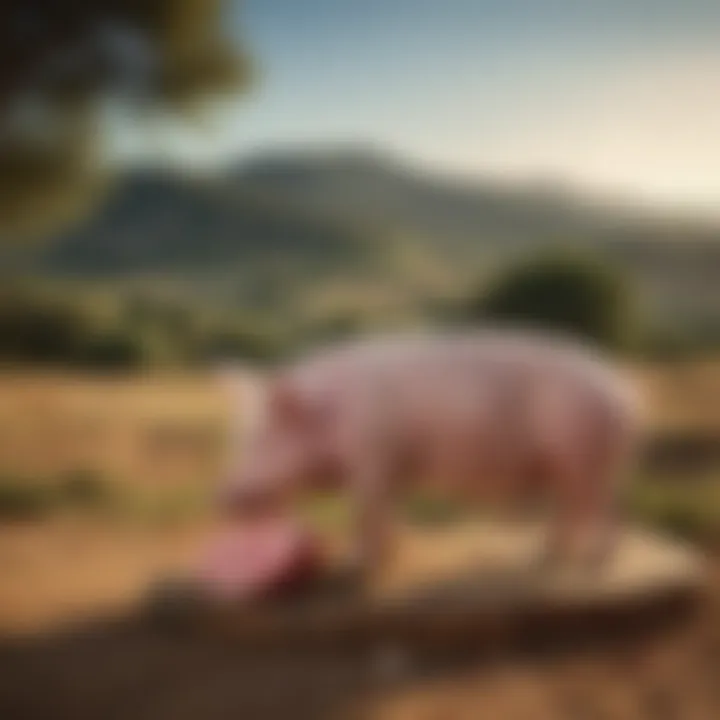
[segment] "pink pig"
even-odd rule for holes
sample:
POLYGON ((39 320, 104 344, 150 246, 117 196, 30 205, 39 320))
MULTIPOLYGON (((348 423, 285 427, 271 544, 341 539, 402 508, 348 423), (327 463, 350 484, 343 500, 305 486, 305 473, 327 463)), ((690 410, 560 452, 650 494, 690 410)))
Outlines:
POLYGON ((357 514, 358 560, 369 570, 385 558, 391 536, 393 500, 410 486, 442 492, 465 501, 520 503, 547 495, 556 510, 548 538, 547 557, 566 556, 578 549, 587 560, 603 558, 612 546, 617 483, 634 456, 639 435, 638 403, 628 384, 600 355, 575 343, 532 332, 490 330, 467 334, 411 335, 370 339, 320 351, 275 373, 267 382, 253 385, 234 375, 235 406, 246 423, 236 445, 225 497, 241 506, 252 501, 287 502, 290 495, 322 486, 343 488, 351 494, 357 514))

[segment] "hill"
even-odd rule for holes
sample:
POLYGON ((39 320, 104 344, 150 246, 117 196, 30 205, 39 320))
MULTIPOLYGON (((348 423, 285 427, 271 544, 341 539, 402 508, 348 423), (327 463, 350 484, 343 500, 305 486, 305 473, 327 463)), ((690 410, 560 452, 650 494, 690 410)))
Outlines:
POLYGON ((301 301, 329 308, 375 302, 379 307, 412 305, 432 297, 452 295, 497 265, 549 244, 566 243, 601 251, 629 269, 653 306, 679 316, 720 314, 720 226, 581 197, 558 187, 535 184, 515 186, 486 181, 473 182, 427 174, 380 153, 341 148, 320 152, 278 152, 259 155, 218 179, 192 180, 159 173, 135 173, 120 182, 105 204, 82 227, 55 239, 31 260, 32 271, 53 276, 147 282, 163 279, 226 302, 296 309, 301 301))

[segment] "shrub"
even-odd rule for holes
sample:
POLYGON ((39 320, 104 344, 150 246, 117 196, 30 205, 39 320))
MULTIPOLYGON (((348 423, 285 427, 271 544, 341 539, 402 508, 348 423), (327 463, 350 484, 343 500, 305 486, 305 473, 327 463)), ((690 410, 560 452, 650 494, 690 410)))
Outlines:
POLYGON ((718 494, 716 480, 712 479, 708 481, 691 485, 683 484, 664 484, 652 479, 646 479, 631 486, 625 499, 625 507, 631 518, 674 536, 682 539, 715 544, 720 538, 720 498, 718 494))
POLYGON ((98 510, 107 508, 115 498, 110 486, 95 472, 88 470, 77 470, 57 479, 41 480, 22 478, 0 478, 0 519, 9 520, 38 520, 65 509, 98 510))
POLYGON ((36 483, 25 479, 9 478, 2 478, 0 482, 0 520, 22 520, 39 519, 46 516, 56 508, 58 503, 58 495, 54 488, 47 485, 36 483))
POLYGON ((86 338, 76 358, 77 364, 87 368, 99 370, 123 370, 136 369, 142 366, 146 359, 145 347, 142 339, 128 332, 116 329, 100 333, 86 338))
POLYGON ((26 362, 49 363, 72 361, 77 355, 87 331, 86 319, 78 309, 41 294, 16 291, 5 291, 0 297, 0 358, 14 362, 26 362))
POLYGON ((595 258, 565 253, 552 253, 526 261, 510 269, 488 289, 482 291, 470 300, 468 307, 470 317, 475 320, 486 319, 549 329, 583 337, 604 346, 616 349, 626 347, 632 337, 634 309, 630 289, 619 271, 595 258))
POLYGON ((215 331, 208 335, 203 343, 203 350, 201 354, 207 358, 236 358, 246 360, 263 362, 275 359, 282 351, 282 344, 274 333, 257 328, 248 328, 234 327, 215 331))

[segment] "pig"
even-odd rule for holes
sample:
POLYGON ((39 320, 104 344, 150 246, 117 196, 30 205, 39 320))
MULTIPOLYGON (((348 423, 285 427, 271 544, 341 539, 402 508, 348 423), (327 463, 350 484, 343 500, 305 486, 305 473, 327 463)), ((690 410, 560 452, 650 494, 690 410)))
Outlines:
POLYGON ((240 431, 237 436, 223 495, 226 503, 289 503, 301 493, 324 488, 349 492, 355 511, 356 563, 370 573, 388 558, 393 544, 393 509, 398 498, 414 489, 425 489, 461 500, 521 507, 529 502, 549 501, 553 511, 541 557, 547 561, 573 558, 593 563, 608 557, 615 543, 617 497, 621 482, 636 456, 641 427, 640 405, 632 386, 601 352, 576 341, 540 332, 496 328, 487 330, 414 333, 366 338, 316 350, 274 371, 258 383, 238 375, 230 381, 240 431))

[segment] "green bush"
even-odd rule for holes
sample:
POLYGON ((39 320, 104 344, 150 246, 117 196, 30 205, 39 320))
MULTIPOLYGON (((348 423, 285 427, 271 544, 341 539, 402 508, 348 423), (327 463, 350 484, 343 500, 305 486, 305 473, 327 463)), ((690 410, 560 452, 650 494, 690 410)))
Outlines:
POLYGON ((71 362, 76 358, 87 331, 87 321, 83 314, 71 304, 41 293, 15 289, 3 291, 0 295, 0 359, 5 361, 42 363, 71 362))
POLYGON ((632 519, 679 538, 706 543, 716 543, 720 538, 720 496, 717 479, 713 478, 706 481, 690 484, 680 482, 670 483, 649 479, 638 482, 629 488, 625 503, 627 514, 632 519))
POLYGON ((112 329, 86 338, 77 354, 75 364, 91 369, 102 370, 129 370, 136 369, 142 366, 146 360, 145 346, 141 338, 131 333, 117 329, 112 329))
POLYGON ((477 293, 468 304, 469 317, 474 320, 490 320, 543 328, 579 336, 613 349, 626 347, 631 339, 633 329, 634 305, 631 290, 619 270, 594 257, 564 252, 553 252, 532 259, 511 268, 493 284, 477 293))
POLYGON ((60 478, 39 480, 24 478, 0 478, 0 520, 37 520, 64 510, 79 510, 88 511, 103 510, 116 504, 115 494, 108 483, 98 474, 89 470, 75 470, 60 478))
POLYGON ((282 344, 275 334, 261 328, 241 327, 230 327, 208 333, 202 342, 202 350, 201 355, 205 358, 236 358, 253 361, 267 361, 275 359, 282 351, 282 344))
POLYGON ((58 507, 58 494, 55 488, 24 479, 12 478, 1 478, 0 483, 0 520, 22 520, 39 519, 48 515, 58 507))
POLYGON ((47 365, 86 370, 131 371, 147 367, 192 367, 220 356, 260 362, 274 361, 290 347, 290 333, 286 326, 279 327, 272 317, 249 316, 235 312, 194 307, 179 299, 157 299, 132 296, 124 298, 122 289, 110 290, 98 299, 88 290, 69 289, 61 294, 59 290, 43 284, 29 285, 23 283, 0 289, 0 362, 12 365, 47 365))

